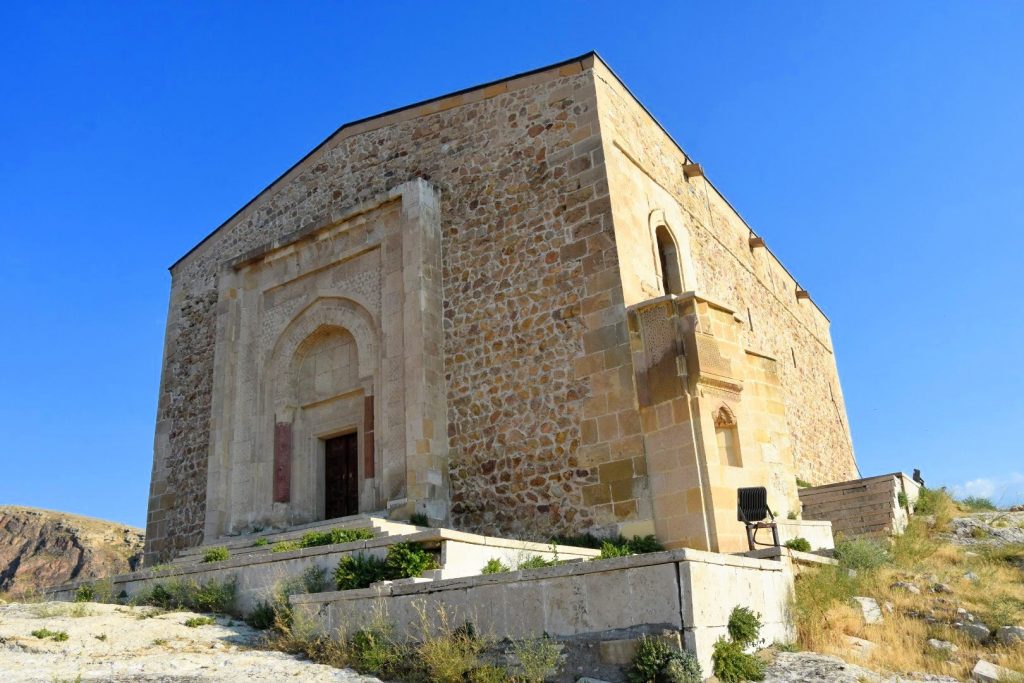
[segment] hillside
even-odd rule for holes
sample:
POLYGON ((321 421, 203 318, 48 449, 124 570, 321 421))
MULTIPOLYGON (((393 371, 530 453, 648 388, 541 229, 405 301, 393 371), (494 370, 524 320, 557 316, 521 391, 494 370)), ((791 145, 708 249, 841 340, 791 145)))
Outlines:
POLYGON ((0 592, 25 593, 46 586, 60 584, 74 579, 103 576, 126 572, 137 567, 141 561, 144 535, 142 530, 122 524, 59 512, 16 506, 0 506, 0 592))

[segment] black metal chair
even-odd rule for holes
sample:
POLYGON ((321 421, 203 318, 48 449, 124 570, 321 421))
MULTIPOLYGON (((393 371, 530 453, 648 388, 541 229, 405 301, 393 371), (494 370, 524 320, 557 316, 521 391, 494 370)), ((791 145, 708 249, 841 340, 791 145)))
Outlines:
POLYGON ((780 547, 777 525, 775 521, 775 517, 767 503, 767 491, 765 487, 738 488, 738 521, 743 522, 746 528, 749 550, 754 551, 757 545, 768 547, 780 547), (772 529, 773 543, 758 543, 755 538, 759 529, 772 529), (771 522, 764 522, 767 517, 771 522))

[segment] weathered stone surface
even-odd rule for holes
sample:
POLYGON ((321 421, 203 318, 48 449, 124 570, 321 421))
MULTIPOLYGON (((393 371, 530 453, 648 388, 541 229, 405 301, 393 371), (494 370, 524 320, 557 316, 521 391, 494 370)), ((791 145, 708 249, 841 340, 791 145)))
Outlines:
POLYGON ((917 595, 921 594, 921 589, 915 584, 908 582, 896 582, 889 587, 893 590, 906 592, 917 595))
POLYGON ((1024 644, 1024 626, 1002 626, 996 632, 996 637, 1003 645, 1020 644, 1024 644))
POLYGON ((0 604, 0 669, 5 683, 71 680, 135 682, 171 681, 245 683, 251 682, 274 683, 287 680, 320 683, 380 683, 378 679, 348 670, 316 664, 297 656, 255 649, 263 633, 226 617, 218 617, 216 624, 191 628, 185 626, 186 620, 199 615, 188 612, 161 613, 153 608, 87 603, 76 605, 65 603, 12 604, 0 604), (69 633, 65 642, 34 638, 30 632, 41 627, 69 633))
POLYGON ((861 683, 866 680, 875 683, 907 683, 907 681, 929 681, 945 683, 958 683, 957 679, 943 676, 920 674, 886 677, 866 668, 845 662, 837 657, 808 652, 786 653, 777 653, 777 655, 766 671, 765 683, 861 683))
POLYGON ((957 652, 960 649, 956 645, 950 642, 933 638, 927 640, 928 647, 934 650, 945 651, 953 653, 957 652))
POLYGON ((960 622, 956 622, 953 627, 979 642, 984 642, 988 641, 992 634, 988 627, 980 623, 960 622))
POLYGON ((865 639, 860 638, 853 636, 846 636, 845 639, 850 648, 850 652, 855 656, 863 659, 869 657, 874 650, 878 647, 877 644, 865 639))
POLYGON ((1016 673, 1011 670, 984 660, 979 660, 976 664, 971 673, 973 680, 979 683, 997 683, 1000 681, 1010 680, 1016 673))
POLYGON ((141 563, 143 542, 142 530, 120 524, 64 513, 14 506, 0 506, 0 591, 24 592, 65 583, 73 580, 108 576, 133 570, 141 563))
POLYGON ((853 599, 858 605, 861 611, 865 623, 870 624, 875 624, 883 621, 883 615, 879 605, 875 598, 855 596, 853 599))

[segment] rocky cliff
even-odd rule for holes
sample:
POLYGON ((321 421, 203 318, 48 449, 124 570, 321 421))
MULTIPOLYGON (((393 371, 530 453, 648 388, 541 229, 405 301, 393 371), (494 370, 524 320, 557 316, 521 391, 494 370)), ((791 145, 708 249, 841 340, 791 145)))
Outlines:
POLYGON ((19 593, 80 578, 100 577, 129 571, 140 566, 144 536, 142 530, 121 524, 59 512, 15 506, 0 506, 0 591, 19 593))

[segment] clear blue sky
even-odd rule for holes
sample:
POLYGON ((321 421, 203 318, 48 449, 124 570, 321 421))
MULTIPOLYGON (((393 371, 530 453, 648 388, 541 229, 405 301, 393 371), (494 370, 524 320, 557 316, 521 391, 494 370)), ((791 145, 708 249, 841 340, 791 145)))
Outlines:
POLYGON ((573 3, 172 3, 4 3, 0 13, 0 321, 0 501, 67 510, 140 525, 144 523, 169 276, 168 265, 345 121, 597 50, 690 153, 829 315, 860 466, 865 475, 921 467, 928 481, 1007 500, 1024 495, 1021 256, 1024 251, 1024 3, 663 3, 662 10, 625 10, 626 3, 573 3))

